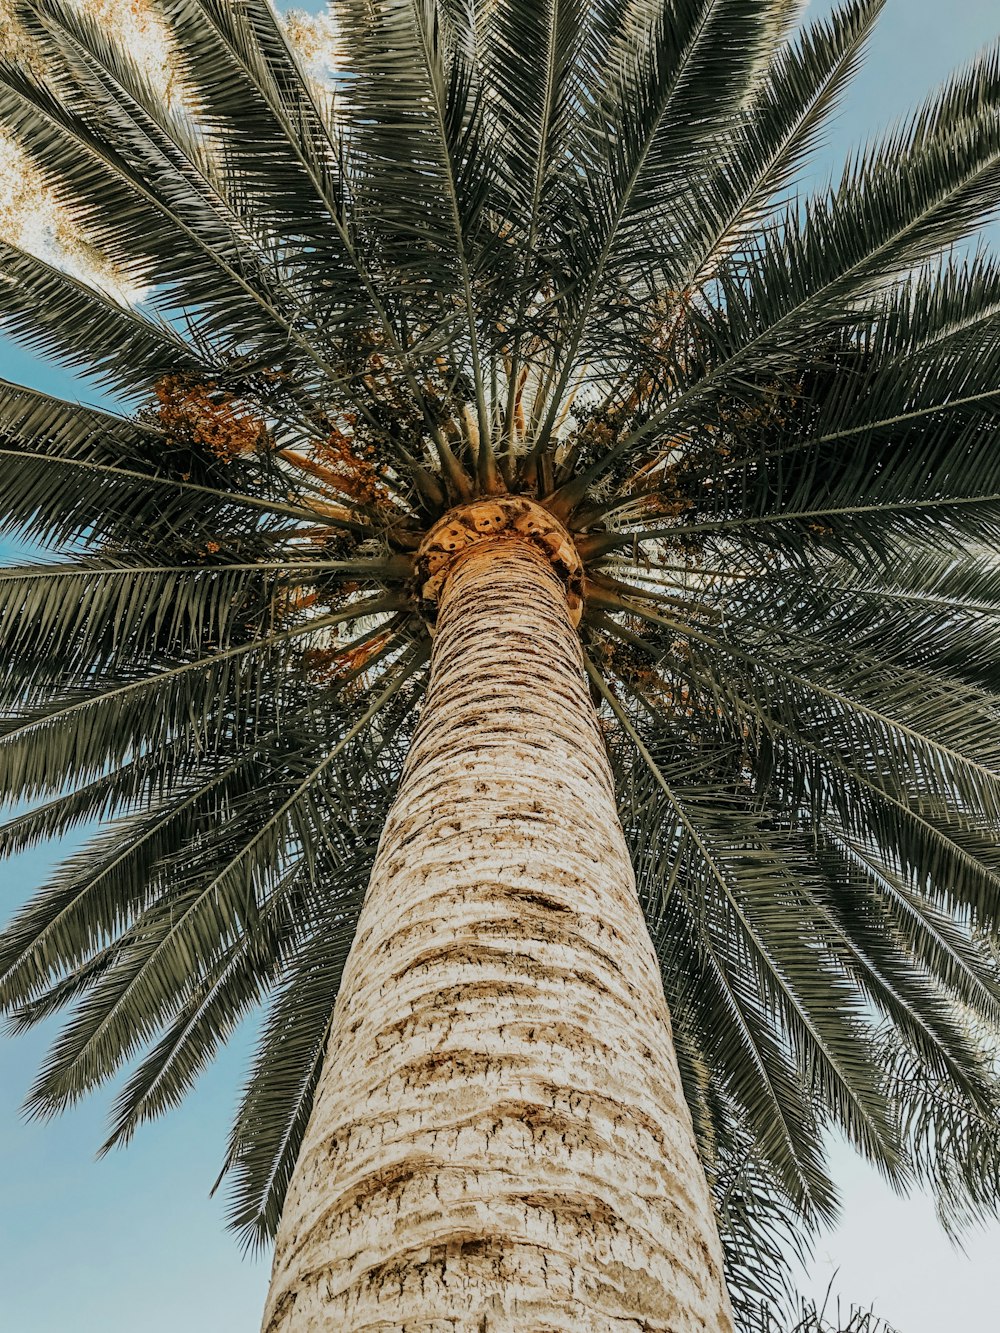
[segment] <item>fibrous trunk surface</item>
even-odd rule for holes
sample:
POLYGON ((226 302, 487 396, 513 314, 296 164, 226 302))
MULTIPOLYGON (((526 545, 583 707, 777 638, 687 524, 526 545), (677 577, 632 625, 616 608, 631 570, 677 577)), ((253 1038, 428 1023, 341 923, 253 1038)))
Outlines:
POLYGON ((382 840, 335 1013, 325 1069, 284 1211, 264 1327, 266 1333, 324 1330, 519 1331, 729 1333, 732 1324, 721 1274, 721 1248, 680 1085, 658 965, 645 929, 614 798, 612 779, 563 585, 538 547, 508 534, 470 547, 453 565, 441 597, 428 698, 382 840))

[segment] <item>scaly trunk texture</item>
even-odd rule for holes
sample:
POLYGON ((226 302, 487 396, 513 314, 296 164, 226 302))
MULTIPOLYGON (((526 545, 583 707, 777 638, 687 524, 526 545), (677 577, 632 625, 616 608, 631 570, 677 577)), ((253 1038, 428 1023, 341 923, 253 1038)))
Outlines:
POLYGON ((680 1083, 658 966, 644 924, 615 803, 612 778, 561 581, 535 545, 507 535, 472 546, 456 560, 442 592, 428 698, 381 843, 335 1013, 327 1060, 282 1218, 264 1327, 267 1333, 397 1330, 449 1333, 730 1332, 732 1325, 718 1234, 680 1083))

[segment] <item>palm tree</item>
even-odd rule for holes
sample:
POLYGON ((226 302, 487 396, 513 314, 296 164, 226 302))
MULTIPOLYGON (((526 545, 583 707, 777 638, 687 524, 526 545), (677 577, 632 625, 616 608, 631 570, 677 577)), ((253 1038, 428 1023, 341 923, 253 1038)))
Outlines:
POLYGON ((951 1220, 992 1210, 1000 1183, 996 1056, 1000 911, 1000 570, 992 550, 1000 532, 1000 267, 963 244, 1000 200, 1000 57, 988 52, 816 196, 793 186, 862 51, 881 4, 855 0, 801 30, 790 0, 335 0, 341 67, 331 84, 306 63, 266 0, 154 0, 168 77, 72 0, 16 0, 17 35, 0 65, 0 120, 75 225, 92 263, 54 247, 0 246, 0 311, 7 331, 101 382, 115 410, 78 406, 6 382, 0 390, 0 481, 5 525, 48 552, 0 575, 3 791, 24 809, 0 833, 4 853, 81 826, 101 825, 1 937, 0 992, 17 1030, 70 1008, 27 1106, 51 1115, 127 1067, 107 1146, 178 1102, 239 1021, 263 1004, 259 1044, 225 1156, 234 1226, 250 1244, 278 1238, 265 1328, 731 1329, 719 1228, 737 1317, 774 1289, 787 1222, 826 1219, 836 1206, 822 1144, 836 1129, 899 1186, 930 1180, 951 1220))

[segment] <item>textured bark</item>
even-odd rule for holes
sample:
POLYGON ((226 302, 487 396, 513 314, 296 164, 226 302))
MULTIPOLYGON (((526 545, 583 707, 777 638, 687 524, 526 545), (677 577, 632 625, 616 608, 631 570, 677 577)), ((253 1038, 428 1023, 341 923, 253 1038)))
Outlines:
POLYGON ((382 840, 336 1010, 325 1070, 285 1207, 264 1326, 267 1333, 331 1330, 512 1331, 728 1333, 732 1323, 721 1274, 721 1247, 681 1088, 657 963, 643 922, 614 799, 612 780, 563 586, 538 548, 509 533, 468 548, 453 566, 442 592, 429 696, 382 840))

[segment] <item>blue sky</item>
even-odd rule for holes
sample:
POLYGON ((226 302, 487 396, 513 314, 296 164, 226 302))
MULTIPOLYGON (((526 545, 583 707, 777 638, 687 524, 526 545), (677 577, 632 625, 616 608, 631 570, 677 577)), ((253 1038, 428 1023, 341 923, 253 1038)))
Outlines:
MULTIPOLYGON (((224 1148, 228 1120, 253 1037, 244 1030, 179 1111, 141 1133, 129 1149, 95 1161, 110 1097, 105 1093, 51 1124, 25 1123, 18 1112, 51 1033, 0 1043, 0 1327, 7 1333, 245 1333, 257 1329, 268 1275, 266 1262, 244 1260, 224 1226, 224 1200, 207 1198, 224 1148)), ((1000 1297, 997 1292, 1000 1226, 970 1238, 963 1256, 938 1232, 930 1200, 899 1201, 845 1148, 834 1154, 845 1203, 842 1225, 821 1239, 803 1290, 820 1295, 837 1268, 835 1288, 849 1298, 872 1304, 903 1333, 938 1333, 954 1327, 977 1333, 1000 1327, 1000 1297)), ((868 59, 834 125, 815 169, 816 180, 831 172, 847 151, 924 96, 940 79, 1000 33, 1000 11, 995 0, 889 0, 868 59)), ((92 397, 67 375, 0 341, 0 375, 70 397, 92 397)), ((0 867, 0 916, 5 916, 46 878, 52 853, 32 853, 0 867)), ((813 0, 809 14, 824 12, 830 5, 813 0)))

